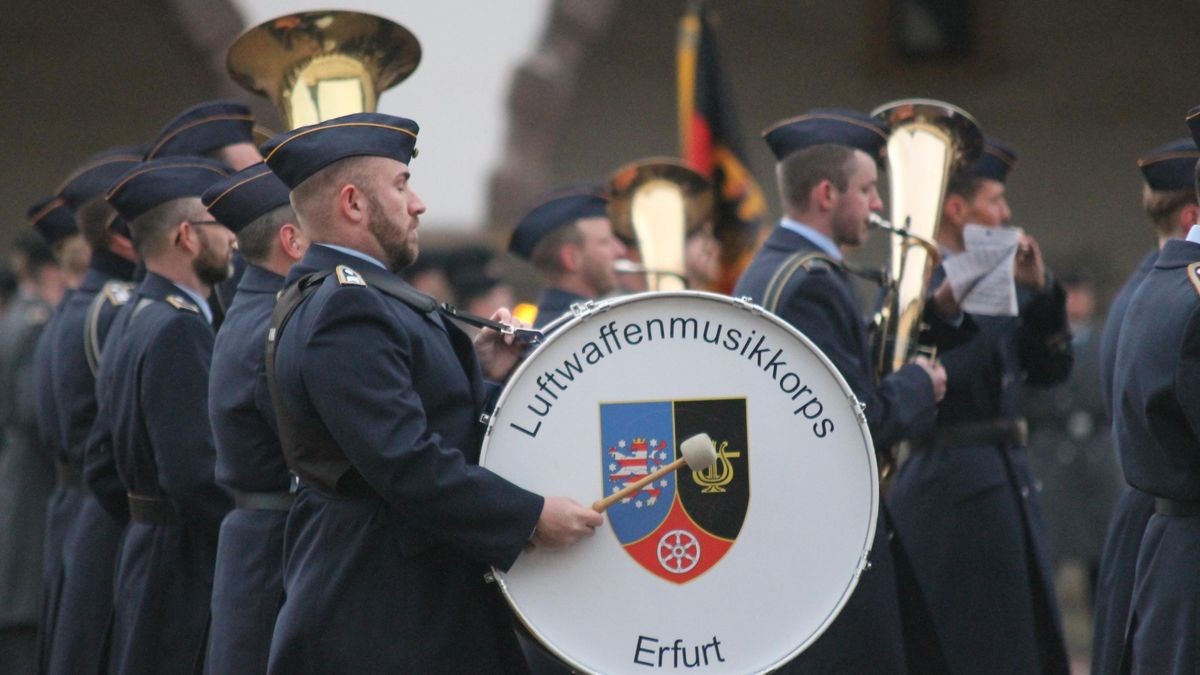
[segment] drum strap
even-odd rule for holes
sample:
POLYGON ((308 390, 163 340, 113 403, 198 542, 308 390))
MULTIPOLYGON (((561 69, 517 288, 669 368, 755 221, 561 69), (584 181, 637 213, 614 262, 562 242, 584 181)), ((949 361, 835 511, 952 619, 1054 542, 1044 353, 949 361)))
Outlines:
MULTIPOLYGON (((283 289, 279 295, 269 323, 265 351, 265 368, 269 392, 277 422, 278 432, 285 459, 296 456, 297 445, 296 432, 298 425, 288 409, 281 404, 276 373, 276 348, 282 332, 299 306, 318 289, 326 278, 333 274, 335 270, 324 270, 308 274, 283 289)), ((442 315, 462 322, 465 317, 446 304, 439 305, 436 300, 406 285, 397 278, 387 274, 377 274, 371 269, 361 274, 370 284, 385 294, 401 301, 419 311, 426 313, 436 310, 442 315)))
POLYGON ((823 253, 811 251, 799 251, 788 257, 780 266, 770 280, 764 293, 762 307, 771 313, 775 313, 784 289, 796 273, 800 269, 809 270, 814 261, 823 261, 834 267, 841 267, 842 263, 823 253))

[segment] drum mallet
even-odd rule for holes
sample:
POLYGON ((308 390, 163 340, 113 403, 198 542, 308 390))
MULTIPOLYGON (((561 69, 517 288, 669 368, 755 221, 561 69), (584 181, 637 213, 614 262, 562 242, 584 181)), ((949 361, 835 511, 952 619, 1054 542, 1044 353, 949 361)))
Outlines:
POLYGON ((710 437, 705 432, 691 436, 680 444, 682 457, 628 485, 619 491, 593 503, 593 510, 602 513, 615 503, 627 497, 651 483, 685 466, 694 471, 702 471, 714 463, 717 457, 714 445, 710 437))

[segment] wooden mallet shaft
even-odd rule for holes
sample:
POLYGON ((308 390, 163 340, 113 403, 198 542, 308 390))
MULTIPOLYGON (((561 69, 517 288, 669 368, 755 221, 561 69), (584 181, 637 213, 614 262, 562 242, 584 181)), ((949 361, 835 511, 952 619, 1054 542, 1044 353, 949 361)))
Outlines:
POLYGON ((592 508, 597 512, 602 513, 615 503, 640 490, 647 485, 685 466, 687 462, 685 458, 681 457, 668 465, 664 466, 604 498, 593 503, 592 508))
POLYGON ((670 463, 633 482, 616 492, 593 503, 592 508, 597 512, 602 513, 615 503, 627 497, 651 483, 685 466, 694 471, 703 471, 716 461, 716 451, 709 435, 705 433, 699 433, 688 438, 680 444, 681 457, 670 463))

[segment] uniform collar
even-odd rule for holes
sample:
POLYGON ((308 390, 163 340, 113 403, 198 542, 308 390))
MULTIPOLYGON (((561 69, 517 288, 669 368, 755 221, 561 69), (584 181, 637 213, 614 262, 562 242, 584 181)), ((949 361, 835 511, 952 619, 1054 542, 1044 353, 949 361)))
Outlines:
POLYGON ((105 279, 115 279, 126 281, 132 279, 136 267, 135 263, 128 260, 108 250, 93 251, 89 265, 89 272, 94 271, 101 273, 105 279))
POLYGON ((313 245, 318 246, 326 247, 373 264, 381 268, 386 270, 387 266, 376 258, 354 249, 334 244, 317 242, 313 245))
POLYGON ((1193 242, 1185 239, 1174 239, 1166 242, 1155 264, 1156 269, 1171 269, 1186 266, 1200 260, 1200 243, 1193 242))
POLYGON ((828 236, 803 223, 784 217, 780 223, 780 227, 788 231, 793 232, 805 238, 823 252, 839 262, 843 259, 842 253, 835 242, 828 236))
POLYGON ((193 303, 198 307, 208 323, 211 325, 213 321, 213 314, 208 302, 205 298, 201 296, 193 290, 181 284, 176 283, 172 283, 173 286, 190 298, 193 303))
POLYGON ((238 292, 246 291, 254 293, 268 293, 273 294, 279 291, 284 285, 284 277, 252 263, 247 263, 242 277, 237 288, 238 292))

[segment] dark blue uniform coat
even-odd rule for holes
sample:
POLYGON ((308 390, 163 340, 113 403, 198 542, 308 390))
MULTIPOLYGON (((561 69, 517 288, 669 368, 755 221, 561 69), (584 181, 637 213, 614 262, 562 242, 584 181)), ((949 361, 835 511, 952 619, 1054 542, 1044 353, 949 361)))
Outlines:
MULTIPOLYGON (((934 423, 935 403, 931 381, 920 367, 910 364, 878 383, 873 370, 867 333, 851 283, 841 269, 820 261, 807 270, 798 270, 782 291, 775 313, 810 338, 830 359, 865 406, 868 423, 875 445, 882 449, 908 436, 927 432, 934 423)), ((870 557, 870 568, 864 571, 855 592, 832 625, 809 649, 783 668, 780 672, 845 673, 908 673, 904 633, 894 557, 890 547, 888 517, 882 505, 870 557)), ((782 228, 775 228, 744 273, 733 292, 735 296, 748 296, 760 304, 771 278, 785 261, 797 251, 820 252, 806 237, 782 228)))
MULTIPOLYGON (((297 438, 328 448, 337 495, 301 486, 287 524, 284 582, 286 598, 272 639, 270 673, 507 672, 524 669, 509 614, 497 592, 484 581, 487 565, 507 570, 531 535, 544 501, 477 466, 481 429, 477 421, 486 395, 473 349, 465 334, 435 313, 424 313, 377 290, 371 279, 396 277, 364 260, 315 244, 288 276, 291 282, 308 273, 346 264, 358 272, 368 285, 343 284, 332 274, 297 310, 278 342, 276 367, 281 429, 291 422, 297 438)), ((304 481, 307 467, 291 465, 304 481)))
MULTIPOLYGON (((1047 544, 1026 448, 1007 443, 955 448, 936 441, 930 447, 914 452, 898 473, 888 497, 897 530, 911 555, 921 588, 926 593, 945 655, 952 673, 1066 673, 1068 666, 1060 628, 1047 544)), ((1036 386, 1050 386, 1066 379, 1072 363, 1063 291, 1052 279, 1041 294, 1019 293, 1020 317, 973 317, 979 330, 968 342, 940 355, 948 375, 947 392, 938 411, 938 430, 960 424, 1019 418, 1021 381, 1036 386)), ((939 268, 932 279, 931 289, 943 278, 939 268)))
POLYGON ((0 321, 0 431, 3 435, 0 445, 0 629, 19 629, 31 631, 37 628, 43 603, 42 582, 45 562, 43 552, 48 502, 55 485, 55 471, 52 453, 41 444, 35 410, 34 355, 39 338, 52 314, 52 307, 37 297, 21 293, 13 299, 0 321))
MULTIPOLYGON (((216 481, 227 489, 252 493, 287 492, 291 481, 282 455, 264 371, 264 348, 269 320, 285 278, 248 263, 215 342, 209 385, 209 409, 216 446, 216 481)), ((283 540, 287 511, 237 508, 226 516, 221 526, 213 585, 212 618, 205 669, 211 673, 266 673, 271 639, 277 614, 283 600, 283 540)))
POLYGON ((589 299, 572 292, 556 288, 545 288, 540 294, 538 300, 538 309, 535 321, 535 328, 542 328, 569 312, 571 304, 585 302, 589 299))
MULTIPOLYGON (((1094 675, 1116 675, 1121 661, 1127 620, 1133 587, 1137 557, 1145 527, 1154 511, 1154 502, 1151 496, 1125 484, 1122 488, 1110 518, 1101 555, 1095 591, 1092 671, 1094 675)), ((1115 366, 1120 329, 1132 295, 1154 266, 1159 253, 1156 247, 1143 260, 1115 297, 1110 307, 1101 338, 1099 364, 1101 387, 1100 391, 1110 422, 1114 417, 1112 408, 1113 392, 1113 371, 1115 366)), ((1122 449, 1113 440, 1118 459, 1122 449)))
MULTIPOLYGON (((1114 430, 1127 480, 1136 488, 1157 498, 1188 501, 1200 510, 1200 244, 1182 240, 1167 241, 1153 269, 1133 295, 1121 328, 1114 377, 1114 430)), ((1200 513, 1193 515, 1152 515, 1146 527, 1139 553, 1122 671, 1137 674, 1174 675, 1195 674, 1200 667, 1200 513)))
POLYGON ((151 271, 129 303, 118 312, 115 322, 123 325, 110 336, 101 370, 101 388, 111 384, 112 406, 111 431, 113 454, 122 484, 131 494, 167 498, 183 522, 182 526, 130 522, 123 541, 116 574, 111 669, 120 673, 191 673, 202 660, 210 608, 212 578, 219 524, 231 505, 228 495, 216 485, 214 475, 215 453, 208 416, 208 374, 213 344, 212 328, 194 305, 173 306, 169 300, 192 302, 173 283, 151 271))
POLYGON ((68 476, 62 468, 66 461, 65 453, 58 439, 58 416, 53 393, 54 376, 51 371, 54 360, 51 349, 52 337, 61 315, 61 310, 74 292, 68 289, 59 304, 38 335, 32 358, 32 395, 35 402, 36 444, 45 451, 50 461, 60 466, 57 484, 47 504, 43 553, 42 595, 38 631, 38 668, 42 673, 46 670, 55 631, 63 581, 64 555, 64 543, 76 519, 81 498, 80 484, 67 480, 68 476))
MULTIPOLYGON (((50 673, 95 673, 101 668, 105 632, 112 610, 113 575, 123 522, 114 519, 100 507, 89 491, 78 488, 63 491, 76 506, 69 514, 64 513, 67 535, 63 543, 63 575, 59 617, 52 642, 48 669, 50 673)), ((95 380, 85 352, 85 333, 91 304, 109 281, 129 279, 134 265, 106 251, 96 251, 80 287, 63 303, 55 320, 50 346, 53 357, 51 390, 56 413, 55 432, 72 472, 82 474, 86 442, 97 413, 95 380)), ((106 295, 95 323, 98 341, 102 345, 117 308, 114 297, 106 295)))

